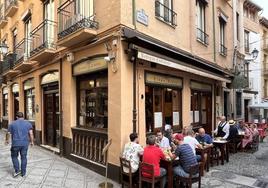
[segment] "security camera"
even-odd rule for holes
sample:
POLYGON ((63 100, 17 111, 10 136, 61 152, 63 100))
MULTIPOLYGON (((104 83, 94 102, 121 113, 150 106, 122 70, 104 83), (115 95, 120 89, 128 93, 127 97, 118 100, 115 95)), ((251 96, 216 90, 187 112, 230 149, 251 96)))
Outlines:
POLYGON ((106 62, 110 62, 111 60, 112 59, 108 56, 105 56, 104 59, 106 62))

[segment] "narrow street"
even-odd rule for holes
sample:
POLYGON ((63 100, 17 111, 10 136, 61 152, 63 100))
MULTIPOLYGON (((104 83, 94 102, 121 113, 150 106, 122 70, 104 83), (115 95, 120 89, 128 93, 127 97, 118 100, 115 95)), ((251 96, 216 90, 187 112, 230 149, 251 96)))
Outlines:
MULTIPOLYGON (((20 177, 14 178, 12 177, 13 171, 12 164, 10 156, 10 145, 6 146, 4 143, 4 131, 0 130, 0 188, 54 188, 63 187, 67 188, 71 187, 82 188, 97 188, 99 184, 105 180, 105 177, 98 174, 79 165, 57 155, 38 146, 29 147, 28 156, 28 163, 26 177, 24 178, 20 177)), ((118 183, 112 182, 115 188, 119 187, 118 183)))

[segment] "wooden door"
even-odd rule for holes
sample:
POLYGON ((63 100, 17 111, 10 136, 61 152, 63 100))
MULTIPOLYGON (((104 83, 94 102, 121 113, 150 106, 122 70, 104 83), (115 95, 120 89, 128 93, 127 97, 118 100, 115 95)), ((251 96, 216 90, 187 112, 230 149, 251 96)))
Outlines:
POLYGON ((14 109, 13 107, 14 113, 14 120, 16 120, 16 115, 18 111, 19 113, 19 94, 20 93, 16 92, 14 94, 13 92, 14 100, 14 109))
POLYGON ((59 125, 59 97, 58 93, 47 93, 49 94, 44 94, 44 117, 45 121, 44 123, 45 143, 53 147, 57 147, 60 145, 58 145, 59 125))

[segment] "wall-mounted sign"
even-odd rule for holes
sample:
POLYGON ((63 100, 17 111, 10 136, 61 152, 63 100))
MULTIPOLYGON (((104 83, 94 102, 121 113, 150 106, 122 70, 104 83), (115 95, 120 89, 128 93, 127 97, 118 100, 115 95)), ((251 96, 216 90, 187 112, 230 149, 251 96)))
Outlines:
POLYGON ((146 15, 144 9, 140 9, 142 10, 137 10, 136 14, 136 18, 137 22, 138 22, 146 26, 148 26, 148 15, 146 15))
POLYGON ((170 87, 177 87, 181 88, 182 86, 182 79, 170 76, 163 75, 159 74, 151 73, 146 73, 145 82, 148 84, 152 84, 165 86, 170 87))
POLYGON ((73 66, 73 75, 79 75, 93 72, 109 68, 107 63, 104 59, 104 57, 100 57, 102 58, 97 58, 89 60, 87 60, 83 62, 77 64, 73 66))
POLYGON ((191 81, 190 86, 191 89, 198 90, 208 91, 212 91, 212 86, 209 84, 202 83, 193 81, 191 81))

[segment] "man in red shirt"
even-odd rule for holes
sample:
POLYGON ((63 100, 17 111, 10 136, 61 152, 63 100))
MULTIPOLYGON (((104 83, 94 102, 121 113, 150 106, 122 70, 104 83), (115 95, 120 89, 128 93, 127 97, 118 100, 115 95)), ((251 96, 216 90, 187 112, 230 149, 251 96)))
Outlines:
MULTIPOLYGON (((163 188, 165 187, 166 181, 166 169, 162 168, 160 168, 160 159, 164 159, 166 158, 163 152, 159 147, 155 146, 156 141, 156 137, 153 135, 151 135, 147 137, 147 144, 148 144, 144 149, 143 158, 143 162, 154 165, 154 173, 155 177, 163 177, 163 188)), ((144 173, 143 176, 147 176, 149 175, 144 173)))

